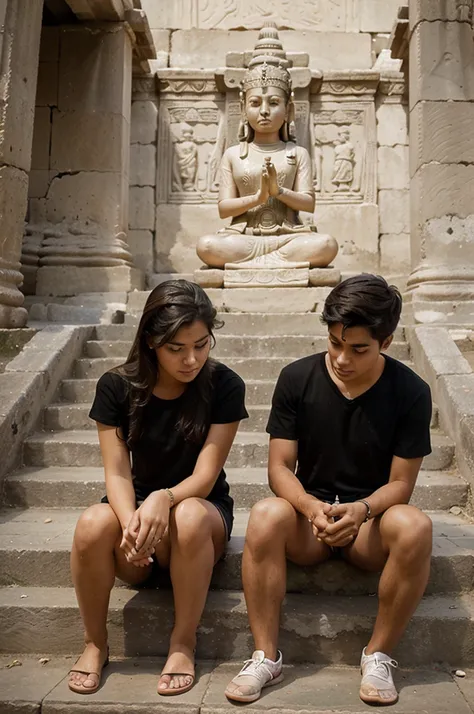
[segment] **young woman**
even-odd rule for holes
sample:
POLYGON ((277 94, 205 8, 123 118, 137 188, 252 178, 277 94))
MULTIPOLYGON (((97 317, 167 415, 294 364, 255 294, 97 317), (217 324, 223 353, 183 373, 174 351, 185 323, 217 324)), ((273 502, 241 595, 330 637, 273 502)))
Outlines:
POLYGON ((223 468, 241 419, 248 416, 244 405, 245 387, 241 378, 225 365, 211 359, 209 355, 214 342, 213 330, 221 326, 209 298, 199 286, 184 280, 170 280, 159 285, 149 296, 127 362, 100 377, 90 416, 97 424, 105 474, 107 496, 82 514, 76 528, 71 557, 72 576, 85 629, 85 650, 70 674, 69 688, 84 695, 99 689, 102 668, 108 663, 107 629, 106 625, 109 597, 116 576, 133 586, 143 583, 151 574, 153 557, 162 568, 169 568, 174 593, 175 619, 167 661, 158 683, 158 694, 179 695, 193 686, 196 632, 205 603, 214 565, 223 554, 233 524, 233 503, 223 468))

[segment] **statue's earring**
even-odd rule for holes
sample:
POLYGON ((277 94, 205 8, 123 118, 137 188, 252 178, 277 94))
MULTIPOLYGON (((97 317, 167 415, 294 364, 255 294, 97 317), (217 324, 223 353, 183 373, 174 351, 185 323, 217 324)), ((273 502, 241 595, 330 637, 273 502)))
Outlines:
POLYGON ((296 137, 295 114, 295 107, 293 99, 293 92, 288 105, 288 115, 287 122, 289 138, 288 141, 296 142, 296 137))
POLYGON ((243 159, 247 158, 248 154, 248 144, 250 140, 250 129, 248 121, 245 112, 245 96, 243 91, 241 89, 240 94, 240 101, 241 117, 238 130, 238 139, 240 146, 240 158, 243 159))

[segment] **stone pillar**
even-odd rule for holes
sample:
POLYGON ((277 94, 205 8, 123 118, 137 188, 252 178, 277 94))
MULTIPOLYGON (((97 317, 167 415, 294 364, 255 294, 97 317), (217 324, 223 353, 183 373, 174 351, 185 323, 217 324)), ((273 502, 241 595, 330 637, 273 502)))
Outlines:
POLYGON ((419 322, 472 323, 474 312, 474 50, 472 23, 472 0, 410 0, 410 46, 409 50, 411 217, 411 250, 412 272, 407 285, 411 293, 415 320, 419 322))
POLYGON ((0 0, 0 156, 0 327, 21 327, 26 324, 27 312, 22 306, 24 298, 19 288, 24 278, 19 270, 24 221, 27 207, 28 173, 30 168, 41 23, 43 0, 0 0))
POLYGON ((60 30, 59 74, 57 107, 52 110, 51 145, 49 168, 54 176, 45 197, 30 199, 30 232, 42 234, 36 292, 40 295, 73 295, 78 293, 129 290, 141 287, 142 273, 132 266, 132 258, 126 239, 128 212, 132 46, 129 31, 124 23, 97 23, 88 25, 64 26, 60 30))

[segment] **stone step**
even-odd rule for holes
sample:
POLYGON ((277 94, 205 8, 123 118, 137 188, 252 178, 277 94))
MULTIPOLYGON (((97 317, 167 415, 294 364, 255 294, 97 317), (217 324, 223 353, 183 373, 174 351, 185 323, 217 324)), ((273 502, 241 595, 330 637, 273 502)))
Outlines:
MULTIPOLYGON (((246 380, 246 406, 249 411, 254 409, 249 419, 242 423, 240 429, 245 431, 252 430, 257 423, 261 425, 259 429, 263 431, 266 427, 268 413, 276 381, 272 380, 251 380, 246 380)), ((87 404, 89 410, 94 398, 97 381, 96 379, 68 379, 62 381, 59 391, 59 398, 73 406, 77 404, 87 404)), ((433 410, 431 426, 436 429, 438 425, 438 408, 433 404, 433 410)), ((89 425, 81 427, 70 424, 72 428, 90 428, 89 425)), ((57 421, 58 415, 50 418, 57 421)), ((55 430, 58 426, 47 427, 55 430)), ((52 405, 53 408, 58 405, 52 405)))
MULTIPOLYGON (((54 403, 44 409, 43 416, 43 423, 44 429, 53 431, 57 430, 86 429, 96 429, 96 423, 88 417, 91 406, 90 402, 84 403, 54 403)), ((247 405, 247 410, 249 414, 249 418, 242 421, 239 427, 241 431, 264 431, 267 423, 270 410, 270 406, 253 406, 247 405)))
MULTIPOLYGON (((103 467, 27 467, 17 471, 4 480, 4 502, 6 506, 20 508, 43 507, 41 508, 85 507, 98 502, 105 492, 103 467)), ((425 510, 448 510, 452 507, 466 507, 468 494, 468 485, 456 472, 444 471, 427 471, 422 470, 419 475, 411 503, 425 510)), ((249 508, 256 502, 271 495, 268 483, 266 467, 252 468, 226 468, 227 477, 236 508, 249 508)))
MULTIPOLYGON (((249 336, 217 335, 217 343, 210 355, 216 359, 226 362, 229 358, 248 357, 283 357, 289 360, 295 360, 327 349, 327 338, 307 335, 265 336, 249 336)), ((113 358, 119 360, 125 360, 132 345, 131 341, 92 341, 85 343, 85 357, 90 358, 113 358)), ((408 360, 410 356, 408 343, 404 342, 393 342, 387 353, 397 359, 408 360)))
MULTIPOLYGON (((77 403, 87 403, 92 404, 95 394, 97 379, 79 379, 75 378, 63 380, 60 387, 60 394, 61 398, 68 402, 77 403)), ((266 405, 270 404, 276 381, 275 379, 258 380, 252 379, 246 379, 246 405, 266 405)))
MULTIPOLYGON (((0 512, 0 559, 2 563, 0 574, 0 586, 41 587, 72 587, 69 560, 75 525, 82 510, 78 509, 41 509, 32 508, 25 510, 10 509, 0 512)), ((474 582, 474 554, 472 547, 474 540, 474 526, 466 520, 448 513, 430 512, 434 527, 432 569, 427 594, 470 592, 474 582)), ((378 575, 365 573, 343 562, 333 560, 318 566, 303 568, 288 564, 287 591, 310 594, 369 595, 377 591, 378 575)), ((241 564, 244 539, 248 518, 248 511, 236 510, 234 528, 225 558, 215 566, 211 588, 217 590, 241 590, 241 564)), ((163 587, 170 586, 169 577, 161 575, 155 582, 163 587)))
MULTIPOLYGON (((25 466, 100 466, 102 462, 96 431, 91 430, 72 430, 59 432, 40 432, 25 440, 23 450, 25 466)), ((227 461, 228 467, 241 467, 250 466, 259 467, 266 466, 268 446, 268 435, 260 432, 238 432, 227 461)))
MULTIPOLYGON (((272 336, 285 335, 306 335, 314 337, 327 335, 327 327, 321 323, 320 313, 219 313, 218 317, 224 322, 224 326, 216 331, 216 338, 222 335, 238 335, 253 336, 268 335, 272 336)), ((137 325, 117 324, 97 325, 95 329, 95 340, 113 341, 117 340, 131 342, 135 337, 137 325)), ((404 327, 398 327, 395 333, 395 340, 405 340, 404 327)))
MULTIPOLYGON (((290 594, 286 597, 282 612, 279 643, 287 662, 335 663, 357 665, 361 650, 367 643, 375 621, 377 599, 364 596, 347 596, 290 594)), ((47 651, 53 655, 79 653, 83 649, 82 625, 73 588, 35 587, 0 587, 0 653, 34 653, 47 651)), ((401 644, 394 654, 406 665, 412 667, 441 660, 452 666, 472 666, 474 662, 474 597, 468 593, 456 596, 428 596, 423 599, 412 618, 401 644)), ((108 624, 109 644, 114 656, 166 656, 173 618, 172 593, 166 590, 115 588, 111 595, 108 624)), ((210 591, 198 631, 197 657, 209 659, 243 660, 249 657, 252 647, 243 592, 229 591, 210 591)))
MULTIPOLYGON (((271 379, 276 381, 282 369, 292 361, 291 358, 271 357, 250 357, 246 358, 225 358, 225 364, 239 375, 246 381, 252 379, 256 380, 263 379, 271 379)), ((97 379, 109 370, 117 366, 121 362, 115 358, 96 358, 94 359, 84 358, 76 360, 74 370, 74 377, 81 379, 88 379, 93 378, 97 379)), ((411 363, 401 362, 412 367, 411 363)))
MULTIPOLYGON (((67 402, 78 403, 87 403, 92 404, 95 394, 97 379, 79 379, 76 378, 63 380, 60 387, 60 397, 67 402)), ((246 405, 266 405, 270 404, 276 381, 275 379, 258 380, 252 379, 246 379, 246 405)))
MULTIPOLYGON (((85 711, 106 714, 157 714, 168 709, 179 714, 229 714, 236 709, 223 695, 228 682, 238 673, 242 662, 224 663, 202 660, 197 660, 197 681, 191 692, 179 698, 179 703, 164 704, 156 693, 157 677, 165 662, 164 658, 140 657, 117 659, 112 649, 112 660, 102 676, 102 688, 85 702, 81 695, 74 694, 67 688, 67 674, 72 665, 71 658, 48 654, 48 666, 41 664, 40 655, 21 655, 22 666, 10 668, 12 657, 0 656, 0 711, 6 714, 64 714, 81 714, 85 711)), ((266 689, 259 706, 255 706, 249 711, 270 711, 274 714, 290 714, 298 712, 309 714, 346 714, 368 710, 359 700, 360 672, 358 667, 305 664, 297 665, 289 664, 284 652, 284 681, 280 684, 266 689)), ((390 710, 395 714, 411 714, 425 712, 432 714, 446 714, 447 703, 452 714, 472 714, 474 707, 474 695, 472 691, 472 672, 468 671, 464 679, 452 677, 448 668, 438 666, 407 670, 398 669, 394 679, 400 690, 400 701, 390 710)))
MULTIPOLYGON (((23 449, 24 461, 25 466, 88 466, 92 467, 101 465, 101 456, 96 432, 92 430, 71 430, 56 432, 39 432, 25 440, 23 449)), ((230 452, 227 462, 227 467, 266 467, 268 450, 268 435, 263 432, 251 432, 239 431, 230 452)), ((423 460, 423 469, 431 471, 445 470, 451 467, 454 455, 454 446, 452 441, 443 434, 433 430, 432 435, 432 453, 423 460)))

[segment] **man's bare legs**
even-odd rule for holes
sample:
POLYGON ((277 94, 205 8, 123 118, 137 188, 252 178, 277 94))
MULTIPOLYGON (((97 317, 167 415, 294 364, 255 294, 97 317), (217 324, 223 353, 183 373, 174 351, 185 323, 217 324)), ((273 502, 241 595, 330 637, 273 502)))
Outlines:
POLYGON ((266 657, 272 660, 276 660, 281 605, 286 593, 286 558, 300 565, 308 565, 323 562, 330 557, 331 549, 313 535, 311 524, 285 500, 280 498, 268 498, 256 504, 252 509, 247 530, 243 558, 243 583, 250 626, 255 643, 255 649, 264 651, 266 657))
POLYGON ((366 654, 370 655, 377 651, 390 654, 401 638, 413 613, 421 600, 429 578, 432 546, 432 523, 428 516, 415 507, 408 505, 397 505, 390 508, 380 517, 363 524, 354 543, 344 549, 344 558, 361 569, 372 571, 382 571, 378 592, 379 605, 377 618, 371 638, 366 648, 366 654))
MULTIPOLYGON (((379 609, 373 633, 366 650, 368 654, 379 651, 389 654, 399 641, 426 588, 430 570, 432 539, 432 526, 430 518, 411 505, 398 505, 392 507, 381 516, 362 525, 354 543, 343 549, 344 558, 361 569, 382 572, 379 585, 379 609)), ((314 537, 310 524, 285 499, 271 498, 257 503, 251 511, 243 557, 243 581, 250 625, 255 642, 255 648, 263 650, 268 658, 274 660, 276 656, 281 604, 286 593, 286 558, 299 565, 314 565, 329 559, 330 549, 314 537)))

